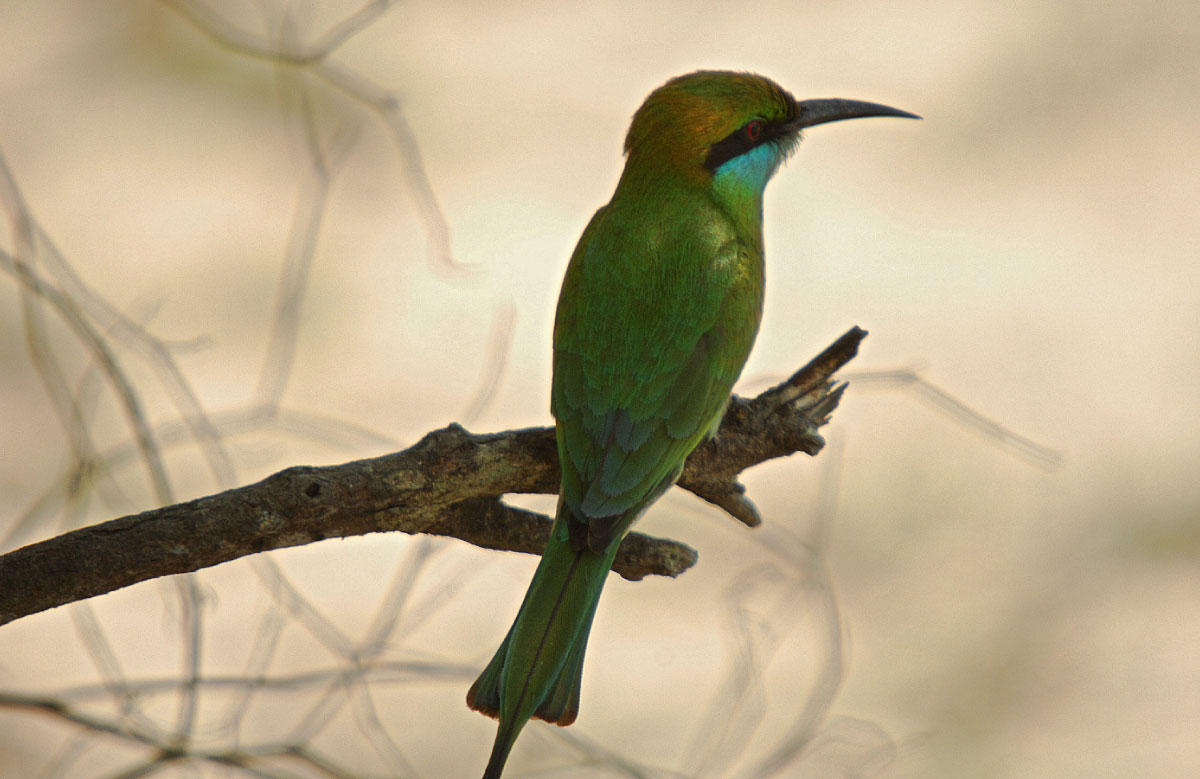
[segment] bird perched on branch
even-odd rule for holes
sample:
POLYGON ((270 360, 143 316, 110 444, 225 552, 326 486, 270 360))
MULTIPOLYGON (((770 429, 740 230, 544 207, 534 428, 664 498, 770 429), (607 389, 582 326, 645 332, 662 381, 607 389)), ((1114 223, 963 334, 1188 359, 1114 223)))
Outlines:
POLYGON ((701 71, 674 78, 652 92, 634 116, 625 141, 626 165, 611 201, 594 215, 573 253, 561 289, 554 329, 552 406, 562 473, 559 502, 551 535, 515 621, 494 656, 467 694, 469 707, 499 719, 498 733, 483 779, 497 779, 522 728, 532 716, 564 726, 576 720, 585 647, 600 595, 620 542, 640 514, 675 482, 689 453, 717 429, 732 388, 750 352, 761 318, 764 286, 762 200, 765 184, 796 148, 803 128, 839 120, 874 116, 919 117, 875 103, 837 99, 797 100, 770 79, 749 73, 701 71))

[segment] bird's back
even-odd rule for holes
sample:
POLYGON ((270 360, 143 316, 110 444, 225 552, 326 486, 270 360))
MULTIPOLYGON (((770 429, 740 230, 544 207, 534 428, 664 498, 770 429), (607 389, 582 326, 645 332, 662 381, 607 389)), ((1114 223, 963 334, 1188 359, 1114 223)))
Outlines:
POLYGON ((734 223, 704 191, 658 181, 651 187, 630 187, 624 179, 611 203, 595 215, 578 244, 565 277, 556 318, 552 410, 558 422, 559 451, 563 466, 563 500, 588 528, 589 544, 594 550, 624 532, 640 510, 671 484, 688 453, 714 428, 751 347, 761 314, 763 270, 759 236, 740 236, 734 223))

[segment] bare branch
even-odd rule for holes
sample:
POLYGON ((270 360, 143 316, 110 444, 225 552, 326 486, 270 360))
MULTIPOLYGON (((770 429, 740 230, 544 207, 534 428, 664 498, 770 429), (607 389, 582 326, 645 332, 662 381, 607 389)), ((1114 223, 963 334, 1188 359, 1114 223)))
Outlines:
MULTIPOLYGON (((333 466, 288 468, 252 485, 83 528, 0 556, 0 624, 63 604, 87 598, 160 576, 189 572, 259 552, 334 538, 391 531, 456 537, 485 548, 540 553, 552 525, 549 517, 505 504, 500 497, 508 493, 554 493, 560 476, 552 427, 474 435, 456 424, 430 433, 406 451, 333 466)), ((763 461, 799 452, 816 454, 825 443, 816 430, 827 422, 845 387, 832 382, 833 373, 853 358, 866 332, 856 326, 785 382, 752 399, 732 398, 717 438, 705 443, 689 458, 679 484, 751 526, 761 521, 736 477, 744 470, 763 461)), ((650 574, 675 576, 695 563, 696 553, 681 543, 633 533, 624 541, 613 570, 632 581, 650 574)))
POLYGON ((858 347, 868 332, 855 326, 785 381, 749 401, 733 395, 716 438, 700 446, 688 459, 678 484, 719 507, 749 526, 761 525, 761 518, 753 504, 745 496, 745 488, 736 480, 741 471, 766 460, 801 452, 815 456, 825 444, 817 429, 826 424, 839 402, 846 384, 834 385, 831 379, 834 373, 856 356, 858 347))

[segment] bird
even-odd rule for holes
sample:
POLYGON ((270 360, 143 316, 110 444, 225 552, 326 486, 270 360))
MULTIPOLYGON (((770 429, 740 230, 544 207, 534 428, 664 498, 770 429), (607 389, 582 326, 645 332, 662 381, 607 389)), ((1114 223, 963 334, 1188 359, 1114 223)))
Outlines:
POLYGON ((767 182, 796 149, 803 129, 832 121, 881 116, 920 118, 915 114, 875 103, 833 98, 798 101, 770 78, 747 72, 702 70, 675 77, 653 91, 635 113, 624 142, 625 165, 611 200, 593 215, 571 256, 561 288, 554 324, 551 402, 561 474, 559 498, 549 539, 512 627, 466 696, 469 707, 500 720, 483 779, 498 779, 520 732, 532 717, 566 726, 576 720, 586 645, 600 595, 621 541, 641 514, 677 481, 689 452, 716 431, 759 329, 764 298, 763 195, 767 182))

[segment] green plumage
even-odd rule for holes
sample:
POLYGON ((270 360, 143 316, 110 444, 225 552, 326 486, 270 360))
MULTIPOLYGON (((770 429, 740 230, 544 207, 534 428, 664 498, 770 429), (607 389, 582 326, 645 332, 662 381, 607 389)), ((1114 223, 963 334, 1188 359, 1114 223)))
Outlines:
POLYGON ((468 695, 468 705, 501 720, 485 779, 497 779, 521 728, 532 716, 566 726, 576 718, 584 652, 596 605, 620 541, 643 510, 674 484, 689 453, 716 429, 733 386, 750 352, 760 322, 764 282, 761 226, 762 188, 797 143, 803 106, 771 81, 748 73, 700 72, 674 79, 653 92, 634 117, 626 142, 627 164, 612 200, 595 214, 574 251, 563 282, 555 320, 552 404, 562 476, 557 515, 551 536, 512 628, 468 695))

